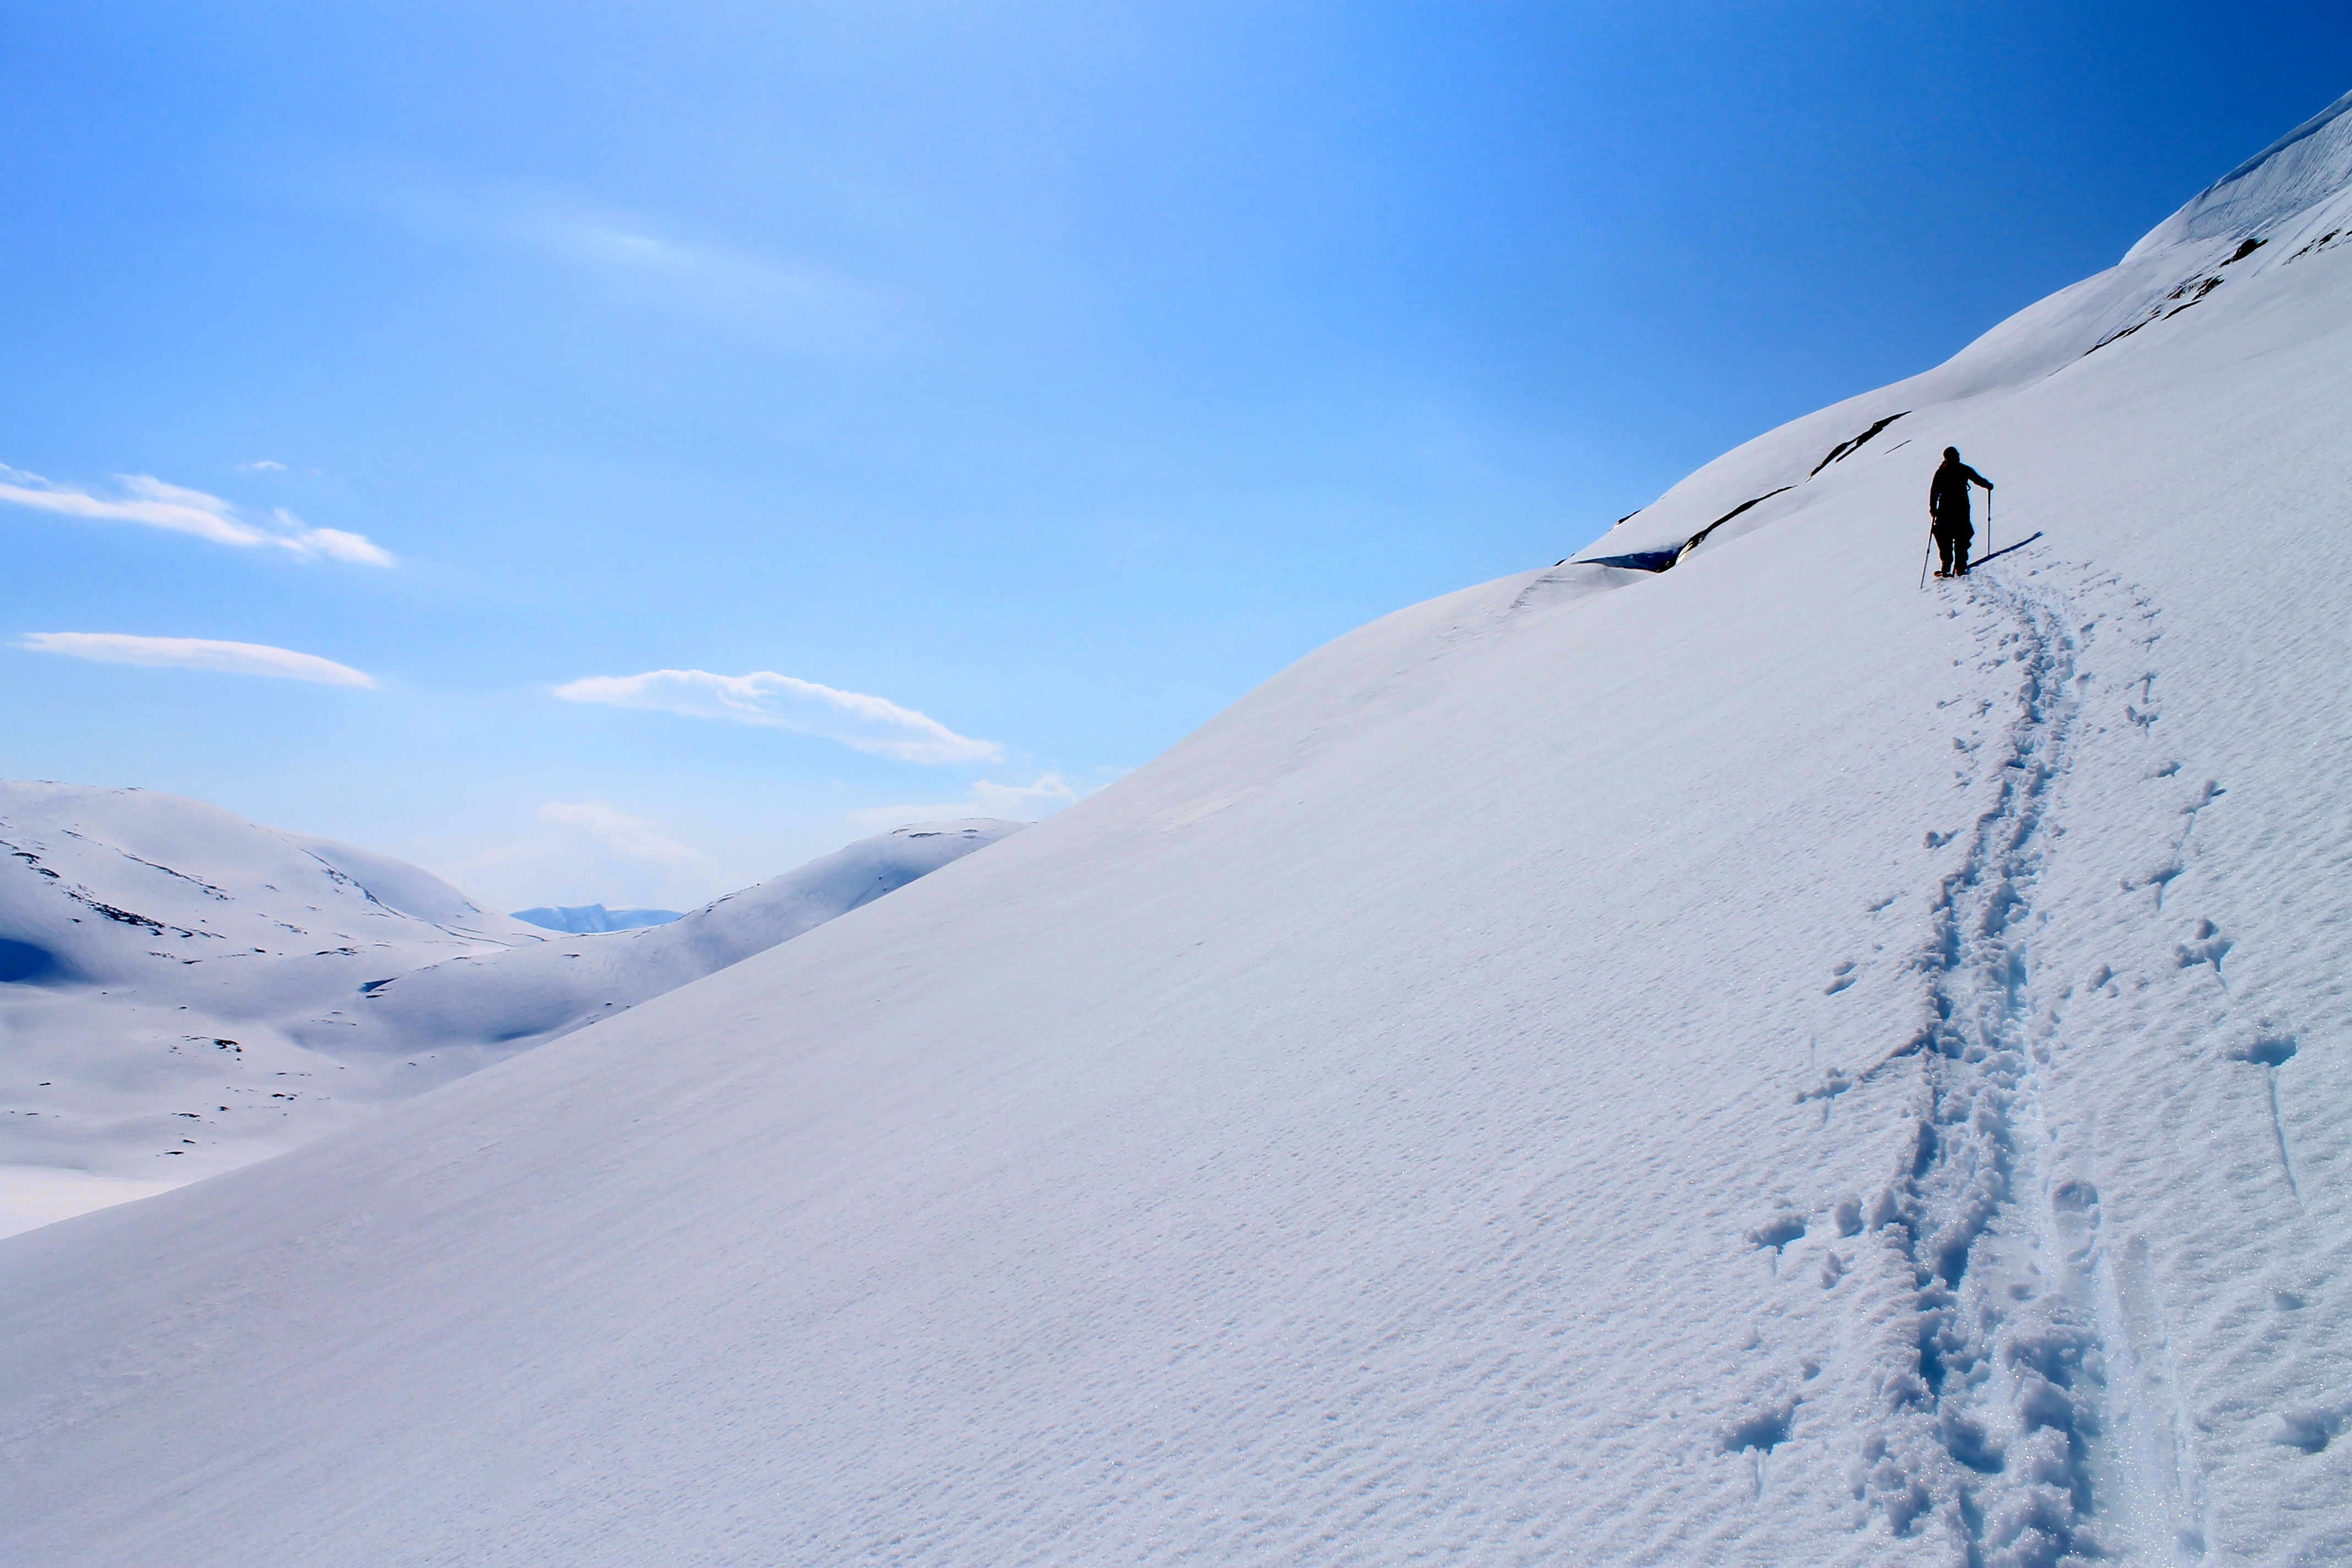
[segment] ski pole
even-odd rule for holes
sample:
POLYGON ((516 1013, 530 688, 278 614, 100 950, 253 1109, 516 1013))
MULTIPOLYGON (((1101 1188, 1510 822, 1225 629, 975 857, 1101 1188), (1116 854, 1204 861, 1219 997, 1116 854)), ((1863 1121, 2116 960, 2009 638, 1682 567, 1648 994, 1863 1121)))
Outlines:
POLYGON ((1931 534, 1930 542, 1923 551, 1923 562, 1919 585, 1919 591, 1924 592, 1927 578, 1927 563, 1932 555, 1934 547, 1931 534))
POLYGON ((1987 549, 1986 552, 1989 556, 1993 551, 1994 510, 1994 493, 1989 486, 1987 500, 1987 549))

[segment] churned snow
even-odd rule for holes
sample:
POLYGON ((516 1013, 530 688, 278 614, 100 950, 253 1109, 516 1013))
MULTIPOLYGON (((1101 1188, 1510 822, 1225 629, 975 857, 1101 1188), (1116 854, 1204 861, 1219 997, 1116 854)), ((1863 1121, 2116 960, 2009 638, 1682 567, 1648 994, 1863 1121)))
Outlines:
POLYGON ((211 805, 147 791, 0 781, 0 1236, 287 1150, 464 1073, 625 1009, 818 925, 1015 829, 994 820, 920 825, 874 837, 659 927, 604 936, 555 933, 479 909, 454 887, 407 863, 331 841, 263 828, 211 805))
POLYGON ((2352 711, 2346 707, 2352 256, 2313 218, 2352 174, 2325 126, 2277 153, 2332 146, 2325 178, 2232 177, 2270 192, 2022 313, 1933 374, 1793 423, 1704 468, 1591 552, 1682 560, 1666 572, 1571 564, 1475 587, 1394 614, 1304 658, 1152 764, 1045 823, 785 943, 274 1160, 0 1243, 7 1558, 46 1563, 2326 1563, 2352 1558, 2352 1095, 2343 977, 2352 970, 2352 711), (1918 587, 1927 478, 1947 443, 1999 483, 1997 557, 1966 582, 1918 587))

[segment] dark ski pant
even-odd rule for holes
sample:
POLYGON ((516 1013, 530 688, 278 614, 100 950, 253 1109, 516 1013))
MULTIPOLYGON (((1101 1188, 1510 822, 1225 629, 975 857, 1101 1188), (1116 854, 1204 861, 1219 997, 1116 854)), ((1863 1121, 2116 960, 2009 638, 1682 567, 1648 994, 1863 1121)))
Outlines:
POLYGON ((1931 531, 1939 552, 1939 575, 1966 571, 1973 539, 1973 527, 1969 521, 1948 524, 1939 521, 1935 523, 1931 531))

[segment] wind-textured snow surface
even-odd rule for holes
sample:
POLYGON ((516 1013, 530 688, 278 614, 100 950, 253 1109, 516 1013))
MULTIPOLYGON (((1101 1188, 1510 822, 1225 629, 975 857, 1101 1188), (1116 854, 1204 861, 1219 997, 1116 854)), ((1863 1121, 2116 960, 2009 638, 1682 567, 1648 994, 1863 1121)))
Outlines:
POLYGON ((682 985, 878 897, 1016 828, 994 820, 920 825, 874 837, 659 927, 610 935, 562 935, 482 910, 452 886, 411 865, 351 847, 261 827, 211 805, 147 791, 0 782, 0 1236, 218 1172, 292 1148, 394 1102, 682 985))
MULTIPOLYGON (((719 973, 268 1163, 0 1243, 5 1558, 53 1564, 1358 1563, 2322 1563, 2352 1558, 2352 1089, 2344 976, 2352 971, 2352 711, 2346 705, 2352 259, 2303 206, 2158 246, 2004 324, 1937 373, 1795 423, 1701 470, 1596 554, 1682 553, 1668 572, 1567 565, 1402 610, 1303 659, 1149 767, 1015 838, 719 973), (1948 442, 2000 483, 1999 556, 1965 583, 1917 587, 1927 477, 1948 442), (1786 486, 1687 550, 1713 519, 1786 486)), ((2343 199, 2341 153, 2313 204, 2343 199)))

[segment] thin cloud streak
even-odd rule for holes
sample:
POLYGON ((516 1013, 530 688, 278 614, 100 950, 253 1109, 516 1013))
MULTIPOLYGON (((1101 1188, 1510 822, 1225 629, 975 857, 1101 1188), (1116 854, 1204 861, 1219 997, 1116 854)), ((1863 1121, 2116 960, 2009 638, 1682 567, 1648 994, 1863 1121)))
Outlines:
POLYGON ((693 909, 711 897, 711 857, 665 834, 658 824, 595 802, 552 802, 541 806, 535 815, 544 828, 520 842, 489 848, 437 868, 438 875, 501 908, 520 908, 541 903, 625 902, 693 909))
POLYGON ((595 803, 550 803, 538 810, 538 819, 552 826, 578 830, 624 858, 666 867, 697 867, 709 864, 709 857, 659 832, 658 825, 595 803))
POLYGON ((323 658, 268 645, 207 639, 147 637, 127 634, 38 632, 21 635, 13 646, 22 650, 58 654, 92 662, 196 669, 209 672, 289 679, 332 685, 374 688, 374 679, 364 672, 323 658))
POLYGON ((710 236, 697 239, 677 236, 661 215, 622 208, 529 185, 467 182, 445 170, 425 178, 414 169, 384 168, 371 178, 335 191, 332 200, 360 202, 368 212, 410 231, 535 254, 598 281, 640 307, 688 313, 737 335, 748 330, 787 350, 864 360, 904 340, 907 332, 905 302, 871 282, 808 258, 772 255, 710 236))
POLYGON ((974 781, 968 798, 960 802, 862 808, 846 814, 846 820, 855 827, 879 831, 917 822, 985 817, 1031 822, 1080 800, 1101 784, 1081 784, 1056 772, 1046 772, 1026 785, 1002 784, 987 780, 974 781))
POLYGON ((587 678, 556 688, 553 694, 562 700, 720 720, 814 735, 862 751, 909 762, 930 763, 998 760, 1003 753, 999 743, 961 736, 922 713, 871 695, 841 690, 770 670, 729 677, 701 670, 661 669, 631 676, 587 678))
POLYGON ((110 498, 47 480, 40 476, 0 465, 0 501, 78 518, 133 522, 235 547, 275 546, 302 556, 385 567, 394 565, 394 557, 363 535, 341 530, 310 526, 286 508, 275 509, 267 526, 239 517, 233 502, 145 475, 116 475, 121 495, 110 498))

